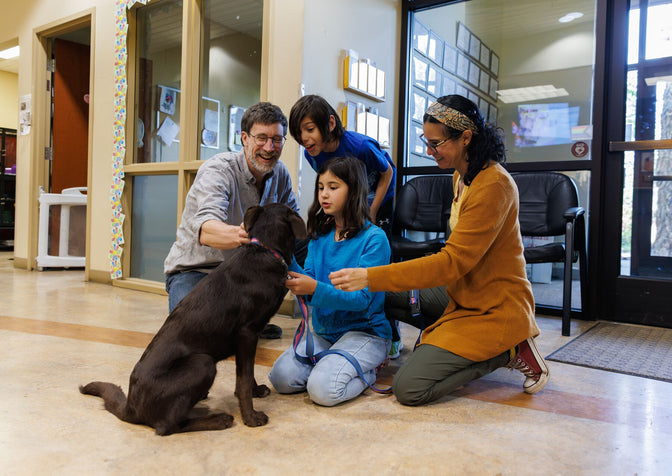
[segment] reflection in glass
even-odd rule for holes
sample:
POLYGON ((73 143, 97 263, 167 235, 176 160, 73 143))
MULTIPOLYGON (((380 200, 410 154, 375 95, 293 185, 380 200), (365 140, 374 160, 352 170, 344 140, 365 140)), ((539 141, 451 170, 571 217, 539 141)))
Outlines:
POLYGON ((130 273, 131 277, 163 282, 165 278, 163 272, 163 263, 175 238, 175 231, 177 227, 177 191, 178 181, 176 175, 156 175, 152 176, 133 176, 131 247, 131 266, 130 273))
MULTIPOLYGON (((457 49, 457 62, 444 62, 441 73, 450 78, 455 86, 452 90, 473 100, 491 121, 495 120, 506 132, 507 162, 520 162, 590 160, 592 155, 592 114, 596 0, 575 0, 571 9, 584 15, 568 23, 557 22, 562 15, 547 2, 526 2, 524 15, 516 16, 514 21, 503 11, 499 0, 472 0, 467 2, 457 2, 412 13, 415 25, 422 24, 430 33, 445 41, 444 53, 457 49), (509 100, 502 91, 519 90, 515 98, 509 100), (571 146, 583 142, 579 152, 571 146)), ((416 50, 411 50, 413 64, 424 56, 416 50)))
POLYGON ((136 19, 136 89, 135 93, 137 118, 135 122, 136 150, 134 161, 138 163, 177 161, 179 156, 181 51, 182 47, 182 0, 161 0, 138 8, 136 19))
MULTIPOLYGON (((621 274, 627 276, 672 277, 672 189, 672 149, 625 151, 623 170, 621 249, 621 274)), ((627 95, 624 140, 629 141, 656 140, 672 140, 672 70, 664 62, 648 60, 672 55, 669 26, 665 22, 650 16, 671 12, 671 2, 661 2, 647 7, 646 32, 640 29, 640 12, 637 4, 630 10, 628 56, 627 95), (644 57, 640 57, 639 44, 646 42, 644 57)))
POLYGON ((195 151, 192 160, 198 157, 203 160, 207 159, 218 153, 239 149, 241 145, 240 138, 240 131, 229 131, 229 112, 238 108, 244 109, 258 102, 260 98, 261 78, 261 60, 262 14, 263 2, 244 2, 228 0, 204 0, 202 63, 201 80, 201 95, 198 130, 199 150, 195 151), (233 143, 229 142, 229 137, 233 138, 233 143))
POLYGON ((667 1, 658 2, 654 5, 650 4, 647 9, 646 44, 646 60, 668 57, 672 56, 672 23, 669 21, 672 17, 672 2, 667 1))

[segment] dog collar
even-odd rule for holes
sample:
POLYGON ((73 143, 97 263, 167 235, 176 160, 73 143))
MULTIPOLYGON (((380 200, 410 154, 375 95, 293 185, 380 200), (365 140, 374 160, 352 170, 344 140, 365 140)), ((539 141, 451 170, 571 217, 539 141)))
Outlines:
POLYGON ((254 244, 263 248, 274 256, 281 261, 285 268, 288 268, 287 264, 285 260, 281 254, 275 250, 264 245, 261 241, 254 237, 250 239, 250 243, 254 244))

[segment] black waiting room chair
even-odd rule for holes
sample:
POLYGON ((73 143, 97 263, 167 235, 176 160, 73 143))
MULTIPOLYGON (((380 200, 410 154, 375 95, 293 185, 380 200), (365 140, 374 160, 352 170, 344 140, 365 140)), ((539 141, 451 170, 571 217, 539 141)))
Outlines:
POLYGON ((572 264, 578 261, 579 269, 581 304, 581 311, 585 314, 588 308, 587 263, 585 219, 585 210, 578 205, 578 193, 574 181, 566 175, 555 172, 521 172, 511 174, 518 188, 520 201, 519 218, 522 236, 564 236, 563 240, 539 246, 524 248, 525 261, 529 264, 555 262, 564 264, 562 307, 562 336, 570 336, 572 281, 572 264))
MULTIPOLYGON (((417 258, 440 251, 449 232, 449 220, 453 198, 453 175, 421 176, 410 179, 397 193, 394 223, 394 233, 390 240, 393 261, 397 262, 417 258), (420 232, 422 240, 415 236, 407 236, 409 232, 420 232)), ((391 320, 399 320, 423 329, 426 323, 420 308, 419 290, 413 290, 405 297, 398 296, 390 299, 390 293, 386 297, 386 312, 391 320)))
POLYGON ((421 176, 410 179, 398 192, 395 207, 394 226, 402 231, 416 231, 432 233, 435 237, 420 241, 412 241, 398 232, 391 237, 392 261, 401 261, 411 259, 438 252, 444 246, 446 234, 449 227, 448 221, 450 216, 453 194, 452 175, 445 174, 436 176, 421 176))

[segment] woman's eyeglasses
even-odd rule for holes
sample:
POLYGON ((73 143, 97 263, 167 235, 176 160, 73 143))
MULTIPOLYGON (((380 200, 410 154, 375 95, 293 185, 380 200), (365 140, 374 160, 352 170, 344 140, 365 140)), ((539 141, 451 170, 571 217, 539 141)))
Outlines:
POLYGON ((449 138, 446 138, 442 140, 435 143, 430 143, 426 138, 425 140, 424 134, 420 134, 419 138, 427 148, 432 150, 434 153, 438 153, 438 147, 440 146, 449 140, 449 138))

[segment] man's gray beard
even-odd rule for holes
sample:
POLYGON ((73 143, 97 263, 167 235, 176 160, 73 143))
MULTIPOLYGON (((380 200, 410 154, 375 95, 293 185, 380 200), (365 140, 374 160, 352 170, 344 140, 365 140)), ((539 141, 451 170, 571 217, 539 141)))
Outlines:
POLYGON ((253 168, 258 172, 264 174, 266 174, 272 171, 277 163, 278 158, 272 165, 268 166, 259 162, 256 155, 254 155, 251 161, 253 168))

